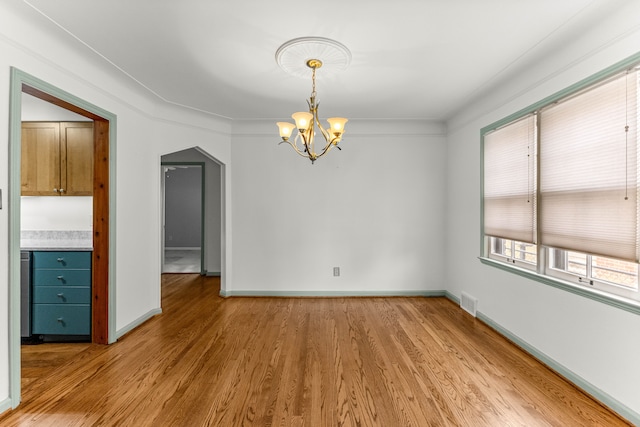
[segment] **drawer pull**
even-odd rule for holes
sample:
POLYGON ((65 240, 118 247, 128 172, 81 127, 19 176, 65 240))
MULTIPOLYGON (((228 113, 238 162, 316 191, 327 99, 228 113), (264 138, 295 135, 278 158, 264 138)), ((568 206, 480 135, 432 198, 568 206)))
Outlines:
POLYGON ((57 321, 60 323, 64 323, 64 321, 63 317, 59 317, 58 319, 57 317, 57 321))
POLYGON ((58 259, 57 257, 57 262, 61 262, 60 263, 64 262, 64 258, 63 257, 59 257, 58 259))
POLYGON ((58 293, 57 296, 61 298, 64 298, 64 294, 62 293, 58 293))
POLYGON ((56 277, 58 278, 56 279, 60 280, 64 280, 64 276, 61 275, 56 277))

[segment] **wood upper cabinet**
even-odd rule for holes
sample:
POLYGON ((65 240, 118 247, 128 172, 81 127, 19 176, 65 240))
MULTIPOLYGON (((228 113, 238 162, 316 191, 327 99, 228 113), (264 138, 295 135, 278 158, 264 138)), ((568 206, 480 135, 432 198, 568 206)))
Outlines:
POLYGON ((48 196, 53 195, 76 196, 89 196, 93 194, 93 122, 22 122, 21 157, 21 191, 23 196, 48 196))
POLYGON ((89 196, 93 194, 93 159, 94 145, 93 122, 62 122, 60 125, 60 140, 61 182, 62 194, 66 195, 89 196))

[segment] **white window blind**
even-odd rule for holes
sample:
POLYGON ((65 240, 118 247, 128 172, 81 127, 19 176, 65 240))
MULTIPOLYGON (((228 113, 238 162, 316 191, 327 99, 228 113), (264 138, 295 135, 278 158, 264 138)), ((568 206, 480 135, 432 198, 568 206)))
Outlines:
POLYGON ((632 261, 638 261, 637 248, 638 223, 637 204, 637 71, 617 77, 550 107, 540 113, 540 187, 539 214, 540 240, 543 245, 632 261))
POLYGON ((535 158, 535 116, 532 114, 484 136, 484 231, 486 235, 531 243, 535 243, 536 232, 535 225, 535 191, 536 181, 535 158))

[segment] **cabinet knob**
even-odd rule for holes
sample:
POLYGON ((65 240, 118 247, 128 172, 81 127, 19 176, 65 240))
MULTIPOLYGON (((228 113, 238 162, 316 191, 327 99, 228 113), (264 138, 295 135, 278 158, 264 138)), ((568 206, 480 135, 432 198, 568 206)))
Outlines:
POLYGON ((64 294, 62 293, 58 293, 57 296, 61 298, 64 298, 64 294))
POLYGON ((62 187, 59 191, 60 193, 64 193, 65 191, 62 187))
POLYGON ((64 258, 62 257, 58 258, 57 257, 57 262, 64 262, 64 258))
POLYGON ((64 278, 64 276, 58 276, 57 279, 59 280, 63 280, 64 278))
POLYGON ((60 323, 64 323, 64 321, 63 317, 59 317, 58 319, 57 317, 57 321, 60 323))
POLYGON ((59 189, 55 188, 52 190, 57 193, 59 191, 57 190, 59 189))

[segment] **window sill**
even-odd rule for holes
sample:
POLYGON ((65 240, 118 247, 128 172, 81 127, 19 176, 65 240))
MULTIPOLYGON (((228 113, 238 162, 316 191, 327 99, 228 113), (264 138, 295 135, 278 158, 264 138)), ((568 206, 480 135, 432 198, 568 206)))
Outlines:
POLYGON ((640 315, 640 301, 633 300, 609 294, 596 290, 592 290, 581 287, 570 282, 561 280, 557 278, 539 274, 534 271, 508 264, 485 257, 478 257, 483 264, 498 268, 541 283, 579 295, 636 314, 640 315))

